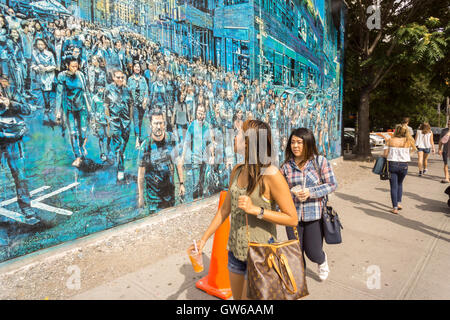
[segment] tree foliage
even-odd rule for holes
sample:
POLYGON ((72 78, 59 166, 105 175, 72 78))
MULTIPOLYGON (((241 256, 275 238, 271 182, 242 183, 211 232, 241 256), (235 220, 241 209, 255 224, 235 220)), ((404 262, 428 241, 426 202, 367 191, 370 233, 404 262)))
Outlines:
POLYGON ((374 2, 366 0, 348 0, 348 8, 346 36, 346 54, 344 82, 345 87, 344 106, 346 113, 358 113, 359 125, 357 152, 363 156, 371 155, 368 140, 369 130, 377 127, 390 128, 404 116, 410 116, 416 122, 425 120, 434 121, 437 114, 437 105, 448 94, 449 70, 448 66, 449 56, 449 1, 435 0, 424 1, 414 0, 387 0, 381 1, 380 11, 381 29, 369 30, 366 23, 369 16, 365 10, 374 2))

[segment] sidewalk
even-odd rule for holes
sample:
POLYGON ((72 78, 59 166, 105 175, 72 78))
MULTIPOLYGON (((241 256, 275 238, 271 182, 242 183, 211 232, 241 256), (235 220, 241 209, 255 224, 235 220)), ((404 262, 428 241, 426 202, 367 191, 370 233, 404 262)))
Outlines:
MULTIPOLYGON (((324 283, 320 282, 316 273, 317 266, 307 260, 307 282, 310 294, 306 299, 450 299, 450 236, 449 209, 446 203, 448 198, 443 192, 447 186, 439 183, 442 173, 442 162, 437 155, 431 158, 429 174, 421 178, 417 176, 418 169, 414 158, 404 184, 404 192, 403 209, 398 216, 389 213, 390 206, 389 181, 379 181, 379 177, 371 173, 372 163, 360 166, 367 172, 365 178, 337 189, 333 205, 339 213, 344 227, 342 245, 325 245, 331 272, 329 277, 324 283)), ((205 249, 205 271, 197 275, 193 270, 183 248, 164 259, 102 285, 73 296, 72 299, 188 299, 199 300, 216 299, 195 288, 195 282, 207 274, 212 244, 212 238, 205 249)), ((284 236, 284 230, 281 226, 278 233, 284 236)))

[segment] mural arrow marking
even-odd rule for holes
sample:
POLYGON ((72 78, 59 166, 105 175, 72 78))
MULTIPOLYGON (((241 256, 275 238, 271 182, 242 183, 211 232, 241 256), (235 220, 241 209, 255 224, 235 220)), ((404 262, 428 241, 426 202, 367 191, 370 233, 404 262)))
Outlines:
MULTIPOLYGON (((46 211, 53 212, 57 214, 65 215, 69 216, 73 214, 73 212, 65 209, 57 208, 40 202, 46 199, 68 190, 75 187, 81 183, 76 182, 62 188, 56 190, 48 194, 43 195, 31 201, 31 207, 40 209, 46 211)), ((29 224, 25 216, 20 213, 5 209, 4 206, 9 205, 17 201, 17 197, 0 202, 0 214, 6 217, 21 223, 29 224)), ((30 192, 30 196, 40 193, 50 188, 50 186, 44 186, 30 192)))

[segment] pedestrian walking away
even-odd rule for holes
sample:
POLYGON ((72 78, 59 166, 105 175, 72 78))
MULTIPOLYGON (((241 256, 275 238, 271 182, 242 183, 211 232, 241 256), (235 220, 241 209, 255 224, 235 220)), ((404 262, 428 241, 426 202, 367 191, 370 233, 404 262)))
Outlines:
MULTIPOLYGON (((246 120, 243 125, 243 133, 237 136, 234 150, 241 153, 244 157, 246 163, 237 165, 233 169, 230 178, 230 188, 223 205, 218 211, 207 229, 198 243, 198 249, 201 253, 207 241, 227 218, 231 216, 228 244, 228 266, 232 293, 234 300, 247 299, 247 269, 248 235, 251 242, 270 243, 277 240, 276 224, 294 227, 297 223, 298 219, 293 200, 290 196, 289 187, 279 170, 268 161, 263 161, 268 164, 263 165, 261 160, 257 155, 257 146, 265 145, 270 160, 272 150, 270 128, 268 124, 258 120, 246 120), (250 137, 254 137, 257 141, 250 142, 250 137), (280 212, 276 212, 276 204, 280 208, 280 212), (252 130, 256 131, 254 135, 248 134, 252 130), (268 135, 262 135, 260 131, 265 131, 268 135), (248 218, 248 234, 246 224, 246 218, 248 218), (259 141, 265 136, 266 142, 259 141), (251 159, 256 159, 256 164, 252 163, 251 159)), ((189 251, 193 250, 195 246, 190 246, 189 251)))
MULTIPOLYGON (((321 221, 325 198, 329 194, 335 191, 337 187, 337 181, 332 168, 330 164, 325 157, 319 155, 315 139, 311 130, 304 128, 298 128, 291 133, 287 143, 285 154, 285 161, 281 168, 281 172, 286 179, 291 191, 291 197, 295 204, 298 216, 298 231, 302 251, 310 260, 318 265, 318 271, 319 277, 322 281, 327 279, 330 271, 328 266, 327 257, 323 249, 323 231, 321 221), (321 181, 322 176, 323 184, 321 181)), ((289 239, 296 239, 293 228, 287 226, 286 230, 289 239)))
POLYGON ((398 210, 402 210, 403 183, 408 171, 408 164, 411 160, 410 155, 410 151, 412 148, 416 152, 415 142, 409 134, 407 125, 398 124, 395 129, 394 135, 387 143, 384 149, 384 156, 387 160, 389 165, 389 171, 391 175, 390 180, 390 189, 392 205, 393 209, 390 211, 395 214, 398 214, 398 210))
POLYGON ((407 127, 408 131, 408 133, 412 138, 414 135, 414 130, 409 126, 410 118, 408 117, 404 117, 402 120, 401 124, 407 127))
POLYGON ((450 183, 449 177, 448 164, 448 157, 449 153, 448 153, 450 141, 448 141, 448 138, 450 134, 450 119, 447 124, 447 128, 446 128, 441 131, 438 148, 439 152, 439 155, 443 157, 442 158, 444 163, 444 176, 445 178, 440 182, 443 183, 450 183))
POLYGON ((428 163, 428 158, 431 152, 434 154, 435 152, 435 148, 434 144, 433 135, 429 123, 425 122, 420 125, 419 130, 417 130, 415 142, 416 142, 416 146, 418 150, 418 158, 419 176, 427 173, 428 163))

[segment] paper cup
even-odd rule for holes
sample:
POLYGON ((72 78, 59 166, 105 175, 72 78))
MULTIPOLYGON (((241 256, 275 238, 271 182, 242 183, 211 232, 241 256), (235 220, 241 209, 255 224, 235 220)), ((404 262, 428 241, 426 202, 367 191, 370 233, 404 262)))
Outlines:
POLYGON ((302 191, 303 189, 304 188, 300 185, 297 185, 290 189, 292 193, 296 193, 302 191))

